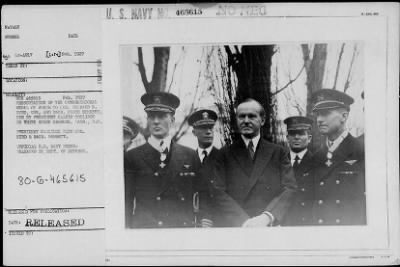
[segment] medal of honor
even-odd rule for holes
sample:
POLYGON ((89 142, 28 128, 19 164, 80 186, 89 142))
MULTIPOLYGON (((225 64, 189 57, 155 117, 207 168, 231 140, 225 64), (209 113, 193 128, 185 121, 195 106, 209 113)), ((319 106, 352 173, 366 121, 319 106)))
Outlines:
POLYGON ((328 150, 327 157, 327 161, 324 163, 328 166, 326 167, 329 167, 333 164, 331 160, 332 158, 332 153, 329 151, 328 150))
POLYGON ((166 160, 167 156, 167 154, 165 153, 161 153, 160 158, 161 163, 158 165, 162 168, 164 168, 166 165, 164 161, 166 160))

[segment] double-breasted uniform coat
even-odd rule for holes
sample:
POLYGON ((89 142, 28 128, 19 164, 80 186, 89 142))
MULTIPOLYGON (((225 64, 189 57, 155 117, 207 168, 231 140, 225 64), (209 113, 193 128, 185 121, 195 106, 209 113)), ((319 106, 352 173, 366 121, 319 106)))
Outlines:
POLYGON ((348 134, 334 152, 330 163, 327 159, 327 146, 325 145, 318 151, 314 155, 313 160, 316 165, 314 172, 314 195, 314 201, 312 211, 312 225, 361 225, 366 224, 366 208, 365 185, 365 174, 364 151, 359 141, 350 134, 348 134))
POLYGON ((195 151, 191 149, 172 142, 168 155, 165 161, 165 165, 160 164, 160 152, 147 143, 126 153, 125 196, 125 202, 126 228, 133 228, 183 227, 196 227, 201 218, 207 217, 208 212, 207 203, 208 196, 207 191, 204 187, 205 183, 197 172, 199 168, 199 161, 195 151))
POLYGON ((313 203, 314 195, 314 183, 313 170, 314 164, 312 158, 313 155, 311 151, 308 150, 304 155, 299 165, 293 167, 294 172, 298 188, 297 193, 296 191, 295 199, 292 205, 289 209, 284 219, 283 218, 282 226, 294 226, 307 225, 311 223, 312 219, 311 212, 313 203))

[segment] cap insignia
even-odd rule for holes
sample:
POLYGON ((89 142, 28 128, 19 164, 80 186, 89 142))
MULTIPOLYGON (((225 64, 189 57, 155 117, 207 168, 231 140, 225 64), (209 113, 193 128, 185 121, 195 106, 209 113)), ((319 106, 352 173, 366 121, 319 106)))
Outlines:
POLYGON ((161 102, 161 100, 159 96, 154 96, 154 100, 153 98, 154 101, 152 101, 156 104, 160 104, 161 102))

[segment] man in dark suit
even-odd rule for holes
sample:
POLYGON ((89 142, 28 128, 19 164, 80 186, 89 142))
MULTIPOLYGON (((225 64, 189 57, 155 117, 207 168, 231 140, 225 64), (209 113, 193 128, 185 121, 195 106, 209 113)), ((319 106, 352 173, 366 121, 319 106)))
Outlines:
POLYGON ((365 176, 364 152, 358 140, 350 134, 346 128, 346 122, 348 118, 350 110, 350 106, 354 101, 352 97, 340 91, 328 89, 323 89, 315 92, 312 96, 314 103, 313 112, 314 112, 319 130, 322 135, 326 136, 326 142, 323 142, 321 149, 315 153, 313 159, 316 164, 314 169, 315 175, 315 191, 313 209, 313 224, 320 225, 355 225, 366 224, 365 176))
POLYGON ((290 149, 290 159, 295 175, 296 180, 298 187, 296 194, 295 200, 292 205, 282 223, 282 225, 287 226, 307 225, 310 221, 311 215, 311 209, 313 202, 313 178, 311 170, 313 166, 312 157, 312 152, 308 150, 308 146, 312 138, 311 132, 313 120, 309 118, 301 116, 293 116, 285 119, 284 122, 287 126, 287 138, 290 149))
POLYGON ((296 189, 296 183, 287 153, 283 147, 272 144, 262 139, 259 131, 265 122, 265 111, 260 103, 252 99, 247 99, 238 106, 236 114, 237 124, 241 137, 231 145, 223 147, 216 163, 215 176, 217 183, 217 187, 226 192, 228 197, 216 193, 215 198, 218 207, 225 218, 226 226, 262 227, 280 224, 293 200, 296 189))
POLYGON ((198 165, 197 155, 194 150, 174 143, 169 133, 174 120, 175 109, 179 106, 179 99, 173 94, 162 92, 148 93, 142 96, 141 100, 145 108, 150 136, 145 144, 131 150, 126 153, 125 198, 126 228, 187 227, 195 227, 200 225, 201 219, 207 219, 207 207, 203 205, 207 201, 198 202, 198 195, 203 201, 207 199, 206 191, 203 187, 202 179, 196 172, 198 165))

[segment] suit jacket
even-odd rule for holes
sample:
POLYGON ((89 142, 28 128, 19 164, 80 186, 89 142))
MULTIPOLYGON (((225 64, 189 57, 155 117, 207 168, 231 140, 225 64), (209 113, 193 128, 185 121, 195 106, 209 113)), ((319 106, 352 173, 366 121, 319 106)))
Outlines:
POLYGON ((222 149, 217 161, 215 169, 215 178, 217 182, 217 187, 226 192, 228 196, 222 195, 216 192, 215 198, 217 205, 225 219, 226 226, 240 226, 250 217, 258 216, 265 211, 271 212, 275 219, 275 223, 280 223, 292 202, 297 186, 289 160, 287 153, 284 148, 260 139, 256 151, 254 161, 251 160, 244 142, 240 140, 222 149))
POLYGON ((314 196, 314 186, 313 171, 314 163, 312 158, 313 154, 308 150, 304 155, 299 165, 293 167, 298 188, 294 201, 282 223, 283 226, 287 226, 306 225, 311 223, 311 213, 314 196))
POLYGON ((327 148, 325 144, 314 156, 314 161, 316 165, 315 171, 315 184, 314 182, 315 194, 313 208, 312 224, 319 225, 355 225, 366 224, 365 176, 365 172, 364 151, 358 140, 349 134, 333 153, 332 164, 327 163, 327 148))
MULTIPOLYGON (((147 143, 126 153, 125 196, 125 203, 126 227, 131 228, 142 227, 146 228, 163 227, 191 227, 196 226, 195 218, 203 216, 203 211, 208 209, 200 205, 197 209, 193 202, 195 193, 205 194, 201 177, 197 173, 198 167, 198 160, 195 151, 191 149, 172 142, 169 153, 166 160, 166 166, 160 167, 160 153, 149 144, 147 143)), ((199 197, 205 199, 206 197, 199 197)))

